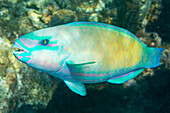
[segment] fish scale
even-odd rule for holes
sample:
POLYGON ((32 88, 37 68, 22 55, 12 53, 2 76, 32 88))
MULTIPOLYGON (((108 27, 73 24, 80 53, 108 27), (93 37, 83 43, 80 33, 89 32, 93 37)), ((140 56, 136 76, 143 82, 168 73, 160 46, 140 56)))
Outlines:
POLYGON ((42 71, 51 75, 58 78, 62 79, 67 86, 74 92, 82 96, 86 96, 86 89, 84 83, 97 83, 106 81, 111 83, 120 84, 125 82, 133 78, 138 75, 146 68, 153 68, 159 66, 159 63, 163 49, 159 48, 148 47, 133 34, 125 29, 121 28, 115 26, 102 23, 90 22, 75 22, 67 24, 48 28, 35 31, 22 36, 17 39, 12 47, 18 48, 20 49, 13 52, 13 53, 18 60, 32 67, 42 71))

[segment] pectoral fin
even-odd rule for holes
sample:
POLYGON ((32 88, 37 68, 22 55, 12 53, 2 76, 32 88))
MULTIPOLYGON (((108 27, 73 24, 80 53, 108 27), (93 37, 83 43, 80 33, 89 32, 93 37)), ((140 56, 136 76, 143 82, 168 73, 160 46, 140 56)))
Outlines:
POLYGON ((95 62, 89 62, 76 64, 72 62, 67 62, 67 64, 66 62, 67 66, 69 69, 71 73, 71 74, 76 75, 75 73, 80 73, 87 72, 94 67, 93 64, 97 63, 95 62))
POLYGON ((69 88, 74 92, 82 96, 85 96, 86 94, 86 89, 84 84, 79 82, 74 82, 66 81, 67 80, 64 81, 69 88))
POLYGON ((140 69, 136 71, 133 71, 124 75, 123 75, 116 77, 113 78, 108 80, 108 82, 112 83, 119 84, 123 83, 135 77, 140 74, 140 73, 144 71, 144 69, 140 69))
POLYGON ((95 61, 88 62, 82 63, 78 63, 78 64, 70 61, 68 62, 67 63, 68 66, 70 66, 74 67, 72 66, 77 67, 81 67, 85 66, 96 63, 95 61))

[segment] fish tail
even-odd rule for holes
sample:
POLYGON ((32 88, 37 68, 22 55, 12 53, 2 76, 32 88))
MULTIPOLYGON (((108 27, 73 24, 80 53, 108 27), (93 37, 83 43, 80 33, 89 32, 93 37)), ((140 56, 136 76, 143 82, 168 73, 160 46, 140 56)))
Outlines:
POLYGON ((159 66, 160 61, 162 53, 163 50, 164 52, 164 49, 163 48, 159 48, 149 47, 147 49, 147 61, 145 66, 147 66, 144 68, 153 68, 159 66))

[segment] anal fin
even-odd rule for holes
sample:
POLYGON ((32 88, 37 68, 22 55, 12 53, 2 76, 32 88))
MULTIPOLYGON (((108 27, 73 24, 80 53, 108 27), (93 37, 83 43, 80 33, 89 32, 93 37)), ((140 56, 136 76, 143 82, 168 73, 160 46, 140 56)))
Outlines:
POLYGON ((72 82, 64 80, 65 84, 74 92, 82 96, 85 96, 86 94, 86 89, 84 84, 79 82, 72 82))
POLYGON ((133 71, 124 75, 119 76, 108 80, 108 82, 112 83, 119 84, 123 83, 135 77, 140 74, 140 73, 144 71, 144 69, 140 69, 136 71, 133 71))

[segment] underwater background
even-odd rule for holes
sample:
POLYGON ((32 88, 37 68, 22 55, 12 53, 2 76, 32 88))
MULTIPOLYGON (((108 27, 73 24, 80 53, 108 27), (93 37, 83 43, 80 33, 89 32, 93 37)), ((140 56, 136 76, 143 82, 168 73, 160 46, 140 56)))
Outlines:
POLYGON ((169 113, 170 111, 170 31, 170 0, 0 0, 0 113, 169 113), (65 84, 60 80, 47 74, 32 68, 23 63, 19 62, 13 55, 13 51, 12 46, 14 42, 18 37, 30 32, 40 29, 76 21, 89 21, 100 22, 118 26, 126 29, 130 31, 140 38, 146 44, 151 47, 155 47, 164 48, 165 50, 162 55, 160 66, 153 69, 146 69, 143 73, 131 80, 130 80, 123 84, 119 85, 107 83, 93 84, 87 84, 87 96, 83 97, 71 92, 65 84))

